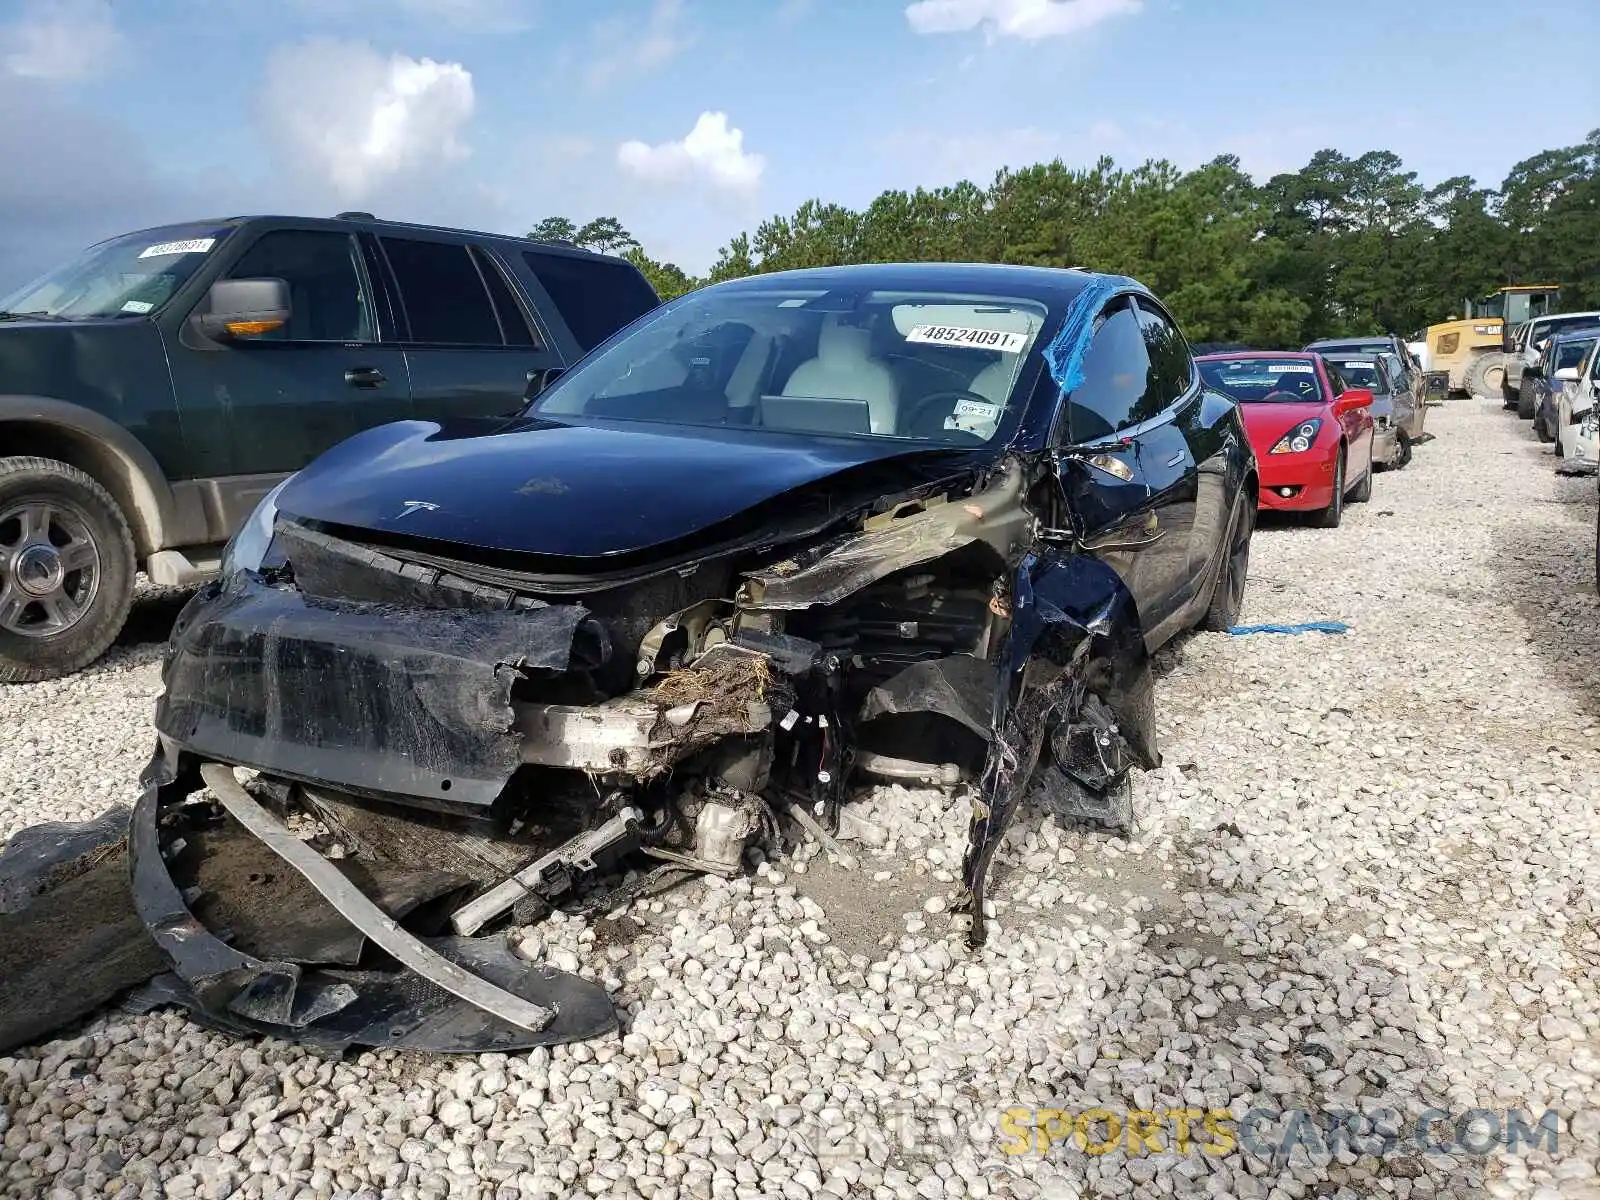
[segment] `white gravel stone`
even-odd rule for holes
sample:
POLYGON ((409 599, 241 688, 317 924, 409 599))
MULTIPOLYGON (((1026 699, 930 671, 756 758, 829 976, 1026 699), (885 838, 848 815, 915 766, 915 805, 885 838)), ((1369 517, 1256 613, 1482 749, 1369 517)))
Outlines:
MULTIPOLYGON (((1270 520, 1254 540, 1246 622, 1347 621, 1347 636, 1192 636, 1158 655, 1156 696, 1164 768, 1135 779, 1136 828, 1126 840, 1024 808, 996 856, 989 945, 972 953, 947 906, 964 852, 968 804, 937 792, 888 786, 852 808, 862 867, 847 873, 814 853, 737 881, 710 880, 631 907, 642 933, 602 951, 586 922, 555 918, 523 936, 543 962, 603 978, 626 1015, 624 1036, 587 1044, 464 1060, 368 1051, 335 1061, 280 1042, 244 1043, 200 1030, 175 1013, 106 1014, 0 1062, 0 1196, 620 1196, 1133 1197, 1568 1197, 1600 1195, 1600 942, 1595 920, 1600 881, 1600 625, 1592 592, 1595 482, 1555 478, 1548 455, 1496 401, 1456 401, 1427 415, 1434 439, 1331 532, 1270 520), (1563 1111, 1559 1146, 1479 1158, 1297 1149, 1287 1161, 1187 1153, 1085 1155, 1067 1133, 1048 1154, 1007 1154, 1006 1109, 1127 1109, 1388 1108, 1414 1119, 1428 1107, 1563 1111)), ((150 746, 159 646, 134 643, 75 679, 0 690, 0 835, 42 819, 80 820, 133 797, 150 746)), ((149 627, 171 600, 145 596, 135 622, 149 627)))

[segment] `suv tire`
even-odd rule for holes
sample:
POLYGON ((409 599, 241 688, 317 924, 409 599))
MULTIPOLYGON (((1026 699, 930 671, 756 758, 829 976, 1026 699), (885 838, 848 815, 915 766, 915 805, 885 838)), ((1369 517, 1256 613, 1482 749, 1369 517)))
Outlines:
POLYGON ((115 499, 89 475, 60 461, 33 457, 0 457, 0 683, 30 682, 59 677, 77 671, 102 655, 123 627, 131 604, 136 567, 135 551, 129 527, 115 499))

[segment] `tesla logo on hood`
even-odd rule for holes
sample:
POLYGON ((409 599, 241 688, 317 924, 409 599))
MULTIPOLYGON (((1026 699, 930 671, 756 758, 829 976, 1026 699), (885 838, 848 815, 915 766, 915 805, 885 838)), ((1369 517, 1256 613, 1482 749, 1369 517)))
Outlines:
POLYGON ((420 511, 436 511, 440 506, 433 502, 418 500, 405 500, 403 508, 396 519, 402 519, 420 511))

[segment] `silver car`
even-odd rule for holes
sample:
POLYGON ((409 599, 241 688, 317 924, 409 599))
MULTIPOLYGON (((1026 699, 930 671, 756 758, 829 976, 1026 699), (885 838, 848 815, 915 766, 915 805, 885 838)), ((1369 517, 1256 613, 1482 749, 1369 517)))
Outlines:
POLYGON ((1421 436, 1426 409, 1411 387, 1401 382, 1404 377, 1402 365, 1395 354, 1381 353, 1362 356, 1323 353, 1332 374, 1343 381, 1343 390, 1358 388, 1370 390, 1375 398, 1370 410, 1374 423, 1373 463, 1389 469, 1400 469, 1410 462, 1414 442, 1421 436))

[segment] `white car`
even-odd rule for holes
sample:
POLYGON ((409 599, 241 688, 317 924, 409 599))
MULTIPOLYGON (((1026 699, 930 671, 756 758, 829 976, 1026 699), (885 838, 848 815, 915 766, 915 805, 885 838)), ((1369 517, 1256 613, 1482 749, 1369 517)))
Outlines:
POLYGON ((1570 385, 1563 388, 1559 397, 1556 437, 1557 471, 1576 475, 1600 471, 1600 342, 1596 342, 1579 366, 1557 370, 1556 378, 1570 385))
POLYGON ((1512 351, 1505 357, 1505 375, 1502 388, 1505 407, 1517 407, 1524 420, 1533 416, 1532 378, 1524 378, 1525 368, 1537 364, 1549 336, 1563 328, 1600 322, 1600 311, 1551 314, 1534 318, 1518 329, 1512 351))

